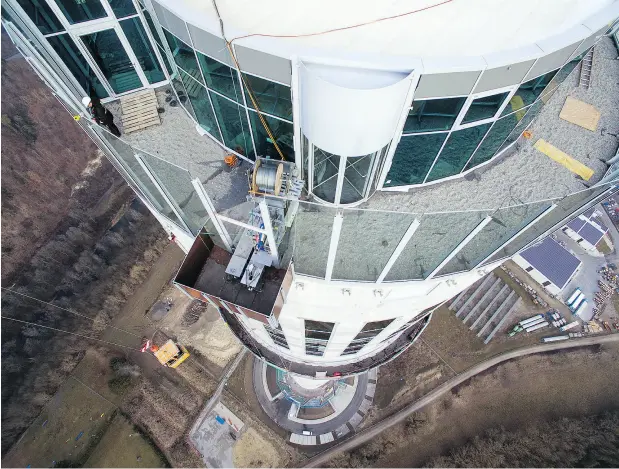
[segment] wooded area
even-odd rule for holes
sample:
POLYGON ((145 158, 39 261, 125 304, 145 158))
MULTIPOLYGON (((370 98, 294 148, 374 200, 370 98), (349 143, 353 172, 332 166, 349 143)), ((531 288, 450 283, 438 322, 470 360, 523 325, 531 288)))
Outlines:
POLYGON ((615 411, 600 415, 581 418, 568 418, 547 422, 538 422, 518 431, 508 431, 503 428, 490 429, 484 435, 475 437, 472 441, 451 451, 448 455, 435 458, 428 462, 427 467, 605 467, 619 467, 619 412, 615 411))

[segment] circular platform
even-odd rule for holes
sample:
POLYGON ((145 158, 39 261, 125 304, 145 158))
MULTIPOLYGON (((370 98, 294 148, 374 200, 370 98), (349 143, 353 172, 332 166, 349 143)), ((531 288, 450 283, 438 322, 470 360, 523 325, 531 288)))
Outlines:
POLYGON ((315 379, 296 376, 267 364, 255 357, 253 372, 253 385, 258 399, 263 409, 270 418, 281 427, 297 435, 315 435, 314 444, 320 444, 323 439, 329 442, 353 431, 361 422, 372 404, 376 380, 376 370, 351 377, 335 379, 315 379))

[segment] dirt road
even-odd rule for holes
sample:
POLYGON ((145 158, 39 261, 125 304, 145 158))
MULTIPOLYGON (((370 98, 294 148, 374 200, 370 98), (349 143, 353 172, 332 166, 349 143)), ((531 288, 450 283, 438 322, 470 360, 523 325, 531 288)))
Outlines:
POLYGON ((407 406, 401 411, 358 433, 353 437, 333 447, 321 454, 311 459, 306 463, 305 467, 318 467, 324 464, 333 457, 345 451, 349 451, 375 438, 386 429, 403 421, 410 415, 436 400, 447 392, 460 385, 472 377, 506 361, 533 354, 615 342, 619 342, 619 333, 613 335, 590 337, 563 342, 544 344, 527 347, 502 354, 476 365, 446 382, 420 399, 407 406))

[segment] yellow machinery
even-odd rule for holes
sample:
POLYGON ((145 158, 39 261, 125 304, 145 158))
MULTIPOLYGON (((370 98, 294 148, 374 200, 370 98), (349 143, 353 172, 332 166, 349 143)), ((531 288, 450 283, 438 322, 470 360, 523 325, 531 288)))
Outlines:
POLYGON ((151 349, 155 356, 162 365, 172 368, 176 368, 191 355, 184 346, 175 344, 171 339, 159 347, 153 346, 151 349))

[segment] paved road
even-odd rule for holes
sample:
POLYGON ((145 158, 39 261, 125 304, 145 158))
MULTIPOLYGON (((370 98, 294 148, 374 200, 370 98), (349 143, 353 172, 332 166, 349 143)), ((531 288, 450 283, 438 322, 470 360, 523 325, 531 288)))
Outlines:
POLYGON ((566 341, 535 345, 504 353, 476 365, 446 382, 418 400, 409 405, 397 413, 359 432, 355 436, 336 445, 324 452, 308 460, 304 467, 318 467, 326 463, 329 459, 342 452, 351 450, 378 436, 381 432, 390 427, 405 420, 410 414, 419 410, 470 378, 486 370, 506 361, 532 354, 564 349, 614 342, 619 342, 619 334, 579 338, 566 341))
POLYGON ((219 400, 227 381, 236 369, 239 364, 248 352, 247 348, 243 348, 237 355, 232 363, 227 368, 220 380, 217 388, 196 420, 189 433, 190 436, 199 428, 204 420, 219 400))

